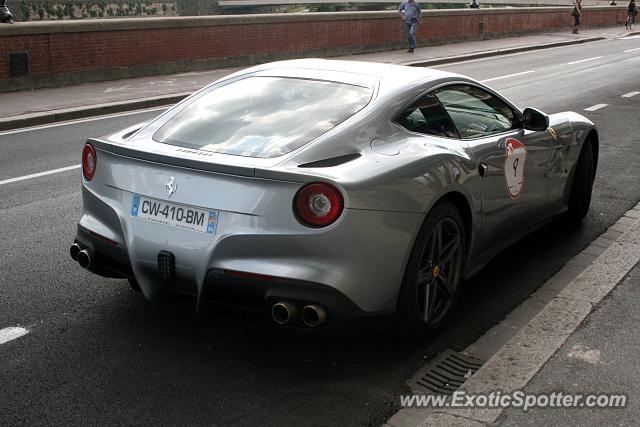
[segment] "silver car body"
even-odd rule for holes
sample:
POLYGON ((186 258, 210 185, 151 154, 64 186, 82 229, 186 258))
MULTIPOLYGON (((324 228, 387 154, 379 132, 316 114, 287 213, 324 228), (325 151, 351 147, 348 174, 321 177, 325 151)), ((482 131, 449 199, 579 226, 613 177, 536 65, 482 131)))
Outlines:
MULTIPOLYGON (((83 211, 79 223, 78 241, 91 236, 109 244, 108 251, 123 262, 128 262, 146 298, 155 299, 167 284, 158 278, 158 252, 167 250, 175 256, 175 283, 187 284, 199 298, 199 308, 204 305, 209 273, 231 271, 289 279, 293 285, 300 282, 299 298, 313 300, 313 294, 305 293, 305 283, 317 284, 345 296, 359 316, 394 312, 405 268, 416 235, 432 206, 444 197, 453 201, 461 210, 469 229, 466 276, 472 275, 503 249, 533 229, 566 210, 573 170, 584 140, 596 130, 592 122, 573 112, 549 115, 550 130, 539 132, 517 129, 473 139, 444 138, 408 131, 393 119, 417 98, 437 88, 457 83, 482 88, 519 112, 517 108, 489 88, 464 76, 431 69, 372 63, 310 59, 264 64, 227 76, 181 102, 150 123, 125 130, 104 138, 89 139, 97 153, 97 172, 91 181, 83 179, 83 211), (168 120, 201 95, 246 76, 277 76, 336 81, 371 86, 373 95, 366 107, 314 140, 282 156, 267 158, 246 157, 187 149, 154 141, 152 136, 168 120), (131 216, 134 195, 212 210, 218 213, 216 233, 212 235, 160 224, 131 216), (292 208, 292 201, 303 184, 316 181, 332 183, 344 196, 344 211, 336 222, 324 228, 311 228, 299 222, 292 208), (505 189, 505 142, 509 138, 515 138, 526 146, 525 187, 516 199, 505 189)), ((84 245, 101 245, 83 240, 84 245)))

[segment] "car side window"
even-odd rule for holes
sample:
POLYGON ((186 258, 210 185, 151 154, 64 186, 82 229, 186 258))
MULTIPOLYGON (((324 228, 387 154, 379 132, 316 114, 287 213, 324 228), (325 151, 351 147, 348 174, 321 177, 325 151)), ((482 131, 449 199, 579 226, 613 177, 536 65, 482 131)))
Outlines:
POLYGON ((453 85, 436 91, 435 95, 452 119, 462 139, 476 138, 520 128, 520 119, 513 109, 498 98, 487 92, 477 87, 469 85, 453 85))
POLYGON ((438 100, 431 94, 429 94, 421 98, 402 113, 398 118, 396 122, 405 128, 410 131, 424 134, 450 138, 457 138, 458 136, 456 129, 448 114, 438 100))

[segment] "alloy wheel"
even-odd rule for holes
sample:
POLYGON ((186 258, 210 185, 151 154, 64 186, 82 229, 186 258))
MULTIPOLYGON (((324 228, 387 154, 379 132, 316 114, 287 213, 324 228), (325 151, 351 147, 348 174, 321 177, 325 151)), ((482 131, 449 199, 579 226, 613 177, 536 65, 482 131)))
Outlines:
POLYGON ((428 325, 435 325, 442 320, 453 303, 461 273, 463 256, 462 233, 456 221, 451 218, 443 218, 435 224, 422 250, 416 273, 416 284, 418 311, 423 321, 428 325))

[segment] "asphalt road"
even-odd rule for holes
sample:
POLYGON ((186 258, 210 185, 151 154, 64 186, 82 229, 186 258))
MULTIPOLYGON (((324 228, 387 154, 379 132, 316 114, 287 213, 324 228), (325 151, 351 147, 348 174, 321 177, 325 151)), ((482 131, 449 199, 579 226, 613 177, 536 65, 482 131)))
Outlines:
MULTIPOLYGON (((600 160, 591 210, 581 228, 571 228, 557 220, 509 249, 467 283, 455 317, 436 338, 428 342, 407 342, 376 334, 304 334, 276 328, 266 321, 232 312, 221 312, 206 320, 195 318, 192 301, 153 305, 129 289, 125 281, 99 278, 80 269, 67 254, 81 210, 79 169, 0 185, 0 250, 0 328, 19 325, 29 328, 30 334, 0 346, 0 424, 59 424, 380 425, 397 409, 399 395, 406 391, 404 382, 423 364, 447 348, 460 350, 471 344, 640 199, 639 151, 637 147, 637 115, 640 95, 626 98, 621 96, 640 89, 640 51, 623 52, 640 46, 640 39, 604 41, 438 67, 486 81, 521 106, 537 107, 549 113, 570 110, 581 112, 598 124, 601 138, 600 160), (594 111, 583 110, 598 104, 608 105, 594 111)), ((0 181, 77 164, 85 137, 97 136, 152 117, 152 112, 0 135, 0 181)))

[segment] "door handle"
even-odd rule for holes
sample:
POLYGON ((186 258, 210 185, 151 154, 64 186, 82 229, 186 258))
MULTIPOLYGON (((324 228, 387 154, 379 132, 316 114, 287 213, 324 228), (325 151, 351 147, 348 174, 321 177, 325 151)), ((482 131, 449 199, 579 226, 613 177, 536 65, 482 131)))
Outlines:
POLYGON ((484 177, 488 170, 488 166, 486 164, 482 163, 480 163, 478 167, 478 171, 481 178, 484 177))

